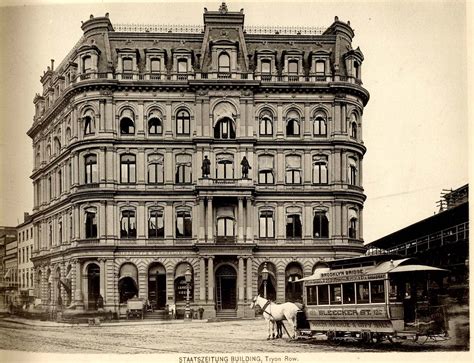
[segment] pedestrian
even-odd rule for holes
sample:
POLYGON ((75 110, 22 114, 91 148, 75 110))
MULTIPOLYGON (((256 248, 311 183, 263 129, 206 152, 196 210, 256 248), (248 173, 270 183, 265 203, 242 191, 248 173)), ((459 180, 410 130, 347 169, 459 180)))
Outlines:
POLYGON ((200 306, 198 310, 199 314, 199 319, 202 320, 204 311, 204 308, 200 306))

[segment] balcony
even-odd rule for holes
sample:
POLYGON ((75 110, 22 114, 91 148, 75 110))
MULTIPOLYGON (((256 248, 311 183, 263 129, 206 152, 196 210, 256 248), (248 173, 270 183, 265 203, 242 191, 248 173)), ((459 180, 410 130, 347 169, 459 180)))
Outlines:
POLYGON ((198 187, 225 187, 248 188, 254 188, 254 183, 252 179, 235 179, 225 178, 227 179, 221 178, 199 178, 197 184, 198 187))

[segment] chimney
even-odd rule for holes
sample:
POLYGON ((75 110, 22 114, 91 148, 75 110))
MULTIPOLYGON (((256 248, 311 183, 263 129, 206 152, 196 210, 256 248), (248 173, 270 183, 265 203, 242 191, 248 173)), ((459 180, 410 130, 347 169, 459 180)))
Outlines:
POLYGON ((51 59, 51 71, 54 71, 54 59, 51 59))

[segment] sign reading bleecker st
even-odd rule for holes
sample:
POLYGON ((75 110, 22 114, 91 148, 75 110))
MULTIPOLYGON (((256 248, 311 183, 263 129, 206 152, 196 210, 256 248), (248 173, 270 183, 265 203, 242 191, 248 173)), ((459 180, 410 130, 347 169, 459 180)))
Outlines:
POLYGON ((384 307, 318 307, 307 307, 307 314, 308 318, 326 319, 339 318, 343 318, 372 319, 379 319, 388 318, 384 307))

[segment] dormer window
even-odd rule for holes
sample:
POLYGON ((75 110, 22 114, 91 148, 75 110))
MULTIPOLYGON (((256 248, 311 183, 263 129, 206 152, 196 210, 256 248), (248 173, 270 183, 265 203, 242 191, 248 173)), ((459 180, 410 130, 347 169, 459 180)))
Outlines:
POLYGON ((133 70, 133 60, 130 58, 125 58, 124 57, 122 66, 124 74, 125 73, 134 71, 133 70))
POLYGON ((294 60, 292 60, 288 62, 288 73, 290 76, 293 75, 298 75, 298 61, 294 60))
POLYGON ((92 60, 91 56, 86 56, 82 59, 82 63, 83 73, 85 73, 90 72, 92 68, 92 60))
POLYGON ((180 73, 187 73, 188 71, 188 64, 187 59, 179 59, 178 62, 177 72, 180 73))
POLYGON ((325 62, 323 61, 316 61, 316 75, 320 76, 325 75, 325 62))
POLYGON ((261 63, 261 73, 264 74, 271 74, 271 61, 269 60, 262 60, 261 63))
POLYGON ((160 59, 158 59, 154 58, 156 59, 151 59, 150 66, 151 72, 154 73, 160 73, 161 69, 161 63, 160 59))
POLYGON ((225 53, 221 53, 218 59, 218 72, 221 73, 230 73, 230 58, 228 54, 224 52, 225 53))

